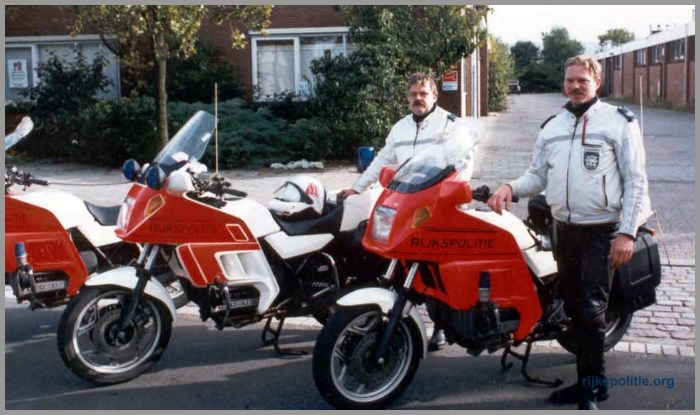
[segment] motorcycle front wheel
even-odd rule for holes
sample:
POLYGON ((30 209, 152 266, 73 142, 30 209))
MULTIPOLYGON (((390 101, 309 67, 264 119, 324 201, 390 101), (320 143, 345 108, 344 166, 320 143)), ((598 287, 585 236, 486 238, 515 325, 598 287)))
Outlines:
POLYGON ((133 318, 125 330, 119 330, 118 326, 122 308, 128 303, 131 291, 120 287, 85 287, 69 303, 61 317, 58 328, 58 347, 61 358, 69 369, 81 378, 100 385, 120 383, 136 377, 150 368, 161 356, 169 342, 172 325, 172 319, 165 305, 149 297, 144 297, 138 305, 133 318))
POLYGON ((387 316, 374 307, 361 306, 342 308, 336 311, 318 335, 313 355, 313 374, 315 383, 322 396, 333 406, 340 409, 374 409, 383 408, 402 393, 409 384, 416 372, 422 356, 422 342, 419 330, 413 322, 406 318, 399 322, 389 343, 384 364, 380 366, 376 361, 375 352, 387 320, 387 316))

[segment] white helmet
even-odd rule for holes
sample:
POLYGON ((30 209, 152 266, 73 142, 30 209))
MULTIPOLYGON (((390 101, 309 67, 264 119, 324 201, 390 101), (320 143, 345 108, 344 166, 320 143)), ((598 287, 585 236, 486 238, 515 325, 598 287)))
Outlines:
POLYGON ((324 187, 317 179, 307 176, 298 176, 288 181, 274 192, 274 197, 269 204, 271 211, 286 219, 303 219, 317 217, 323 213, 326 197, 326 193, 324 187))

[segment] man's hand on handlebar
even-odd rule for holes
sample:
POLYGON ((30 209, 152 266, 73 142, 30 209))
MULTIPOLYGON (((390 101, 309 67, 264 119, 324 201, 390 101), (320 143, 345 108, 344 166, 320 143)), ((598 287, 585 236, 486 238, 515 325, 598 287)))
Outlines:
POLYGON ((491 197, 489 198, 487 203, 490 208, 495 212, 502 215, 502 208, 505 203, 505 209, 510 211, 511 207, 511 203, 513 200, 512 189, 510 185, 505 184, 498 187, 491 197))
POLYGON ((337 202, 338 204, 342 204, 347 197, 349 196, 358 194, 359 193, 350 188, 345 189, 341 190, 337 193, 337 202))

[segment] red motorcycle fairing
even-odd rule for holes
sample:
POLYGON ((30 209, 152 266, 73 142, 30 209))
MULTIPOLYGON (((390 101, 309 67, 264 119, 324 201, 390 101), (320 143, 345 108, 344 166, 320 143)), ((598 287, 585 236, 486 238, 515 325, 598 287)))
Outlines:
POLYGON ((186 196, 175 196, 168 193, 165 186, 157 191, 140 184, 134 184, 126 197, 134 199, 130 209, 130 216, 124 228, 116 228, 117 236, 128 242, 146 242, 160 244, 179 245, 176 250, 182 261, 182 265, 191 278, 193 285, 203 287, 217 280, 225 280, 224 273, 215 254, 224 251, 257 251, 262 249, 255 237, 243 220, 206 204, 194 200, 186 196), (192 218, 202 218, 196 222, 192 218))
POLYGON ((173 196, 168 193, 165 186, 158 192, 140 184, 134 184, 126 197, 134 199, 129 219, 124 228, 116 228, 116 235, 128 242, 147 242, 157 244, 178 245, 182 243, 229 243, 238 244, 240 250, 252 250, 259 249, 259 244, 243 220, 206 204, 192 199, 186 196, 173 196), (193 218, 202 218, 194 222, 193 218))
POLYGON ((404 261, 418 261, 437 264, 441 282, 435 287, 426 286, 422 278, 414 278, 412 289, 419 293, 435 298, 458 310, 468 310, 478 302, 478 292, 479 276, 482 271, 490 271, 491 299, 501 308, 515 308, 520 315, 520 321, 514 337, 519 340, 525 339, 541 315, 542 311, 537 293, 528 268, 512 233, 461 211, 458 206, 471 201, 471 191, 468 184, 458 179, 455 172, 452 176, 429 188, 408 195, 386 189, 376 204, 397 210, 393 222, 412 226, 392 226, 386 245, 374 240, 371 235, 375 218, 371 218, 363 243, 364 248, 383 256, 404 261))
POLYGON ((30 262, 35 273, 51 271, 61 272, 70 277, 66 289, 67 295, 70 297, 76 294, 88 276, 88 272, 68 233, 54 215, 48 210, 16 199, 10 196, 5 196, 5 272, 17 272, 17 264, 14 250, 16 243, 23 242, 30 262))

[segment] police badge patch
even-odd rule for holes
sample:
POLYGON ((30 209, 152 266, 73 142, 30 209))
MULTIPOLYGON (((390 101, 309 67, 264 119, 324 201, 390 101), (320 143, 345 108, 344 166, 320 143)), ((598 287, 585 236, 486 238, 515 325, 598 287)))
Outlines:
POLYGON ((585 149, 583 156, 583 163, 585 168, 590 171, 594 170, 598 167, 600 159, 600 151, 597 149, 585 149))

